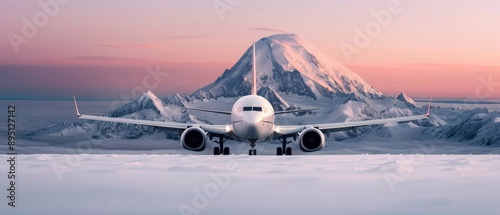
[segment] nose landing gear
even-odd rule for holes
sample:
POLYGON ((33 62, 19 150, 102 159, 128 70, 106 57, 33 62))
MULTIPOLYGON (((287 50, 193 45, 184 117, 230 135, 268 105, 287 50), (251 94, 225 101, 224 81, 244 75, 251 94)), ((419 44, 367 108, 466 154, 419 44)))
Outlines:
POLYGON ((256 139, 255 141, 251 141, 250 146, 252 147, 250 150, 249 148, 249 153, 250 157, 252 155, 257 155, 256 151, 257 150, 253 148, 257 145, 256 144, 256 139))

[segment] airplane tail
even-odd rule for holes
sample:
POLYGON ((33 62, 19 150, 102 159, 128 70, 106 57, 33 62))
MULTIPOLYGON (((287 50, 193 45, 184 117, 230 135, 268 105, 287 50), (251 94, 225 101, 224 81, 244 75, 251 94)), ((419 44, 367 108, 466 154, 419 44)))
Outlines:
POLYGON ((257 95, 257 91, 256 74, 256 65, 255 48, 255 41, 253 44, 253 65, 252 76, 251 91, 251 95, 257 95))

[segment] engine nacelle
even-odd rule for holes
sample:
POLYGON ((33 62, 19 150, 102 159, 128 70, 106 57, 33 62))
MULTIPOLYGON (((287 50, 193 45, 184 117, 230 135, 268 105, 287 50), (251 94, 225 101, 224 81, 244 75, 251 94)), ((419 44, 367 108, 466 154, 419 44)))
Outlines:
POLYGON ((301 151, 306 152, 312 152, 320 150, 324 148, 325 146, 325 138, 323 133, 319 130, 315 128, 308 128, 304 130, 299 134, 299 146, 301 151))
POLYGON ((183 148, 188 150, 195 151, 203 151, 206 147, 206 143, 208 138, 204 130, 198 127, 191 127, 187 129, 181 134, 181 136, 180 141, 183 148))

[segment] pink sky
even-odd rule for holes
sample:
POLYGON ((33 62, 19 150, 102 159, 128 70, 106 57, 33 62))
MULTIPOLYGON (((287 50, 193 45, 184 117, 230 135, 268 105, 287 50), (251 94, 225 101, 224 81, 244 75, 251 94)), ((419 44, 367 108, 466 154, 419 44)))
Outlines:
MULTIPOLYGON (((398 1, 400 13, 392 13, 390 22, 371 38, 369 44, 347 59, 341 48, 342 44, 354 44, 357 28, 363 29, 377 19, 371 14, 390 10, 391 0, 331 1, 227 1, 223 0, 205 1, 143 1, 99 0, 73 1, 63 5, 59 3, 59 8, 27 43, 18 46, 19 52, 15 54, 9 39, 9 34, 22 35, 23 17, 31 20, 43 10, 36 1, 1 1, 0 6, 0 76, 1 98, 62 98, 66 92, 100 98, 113 98, 130 92, 132 87, 140 84, 147 72, 144 67, 158 64, 171 75, 154 92, 162 96, 176 92, 191 93, 216 79, 224 70, 232 66, 253 41, 272 34, 284 32, 294 33, 304 38, 325 54, 345 65, 384 93, 395 96, 402 91, 415 98, 424 98, 430 96, 445 98, 465 98, 477 95, 485 78, 492 77, 493 87, 489 87, 488 95, 492 98, 500 98, 500 86, 494 84, 500 81, 500 41, 499 12, 500 2, 491 0, 469 1, 460 2, 448 0, 438 1, 398 1), (229 10, 222 13, 214 8, 214 3, 229 10)), ((43 0, 42 2, 55 2, 55 0, 43 0)))

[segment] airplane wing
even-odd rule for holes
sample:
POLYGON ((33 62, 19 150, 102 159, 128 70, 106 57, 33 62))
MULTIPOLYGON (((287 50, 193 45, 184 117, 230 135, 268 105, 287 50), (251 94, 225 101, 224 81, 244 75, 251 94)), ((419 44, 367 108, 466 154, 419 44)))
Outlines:
POLYGON ((426 115, 421 115, 413 116, 392 118, 361 121, 346 122, 332 123, 316 124, 308 125, 296 125, 278 126, 275 130, 275 135, 280 136, 294 134, 298 133, 305 129, 309 127, 313 127, 325 132, 350 130, 356 127, 379 124, 384 124, 394 122, 400 122, 416 120, 424 119, 429 118, 429 114, 424 114, 426 115))
POLYGON ((403 117, 391 118, 360 121, 345 122, 339 123, 334 123, 318 124, 312 126, 316 127, 320 130, 325 131, 339 131, 353 129, 351 128, 370 125, 381 124, 383 124, 395 122, 400 122, 416 120, 424 119, 430 117, 426 114, 424 115, 411 116, 403 117))
POLYGON ((75 97, 74 96, 74 101, 78 120, 79 119, 84 119, 96 121, 100 121, 120 123, 133 124, 151 126, 180 130, 186 129, 190 127, 200 127, 205 131, 214 134, 229 134, 231 129, 225 125, 208 125, 196 124, 184 123, 168 122, 160 121, 142 120, 134 119, 120 118, 101 116, 97 116, 80 114, 75 97))
POLYGON ((309 127, 313 127, 318 129, 324 132, 329 132, 349 130, 358 127, 370 125, 391 123, 394 122, 400 122, 416 120, 430 118, 430 110, 431 102, 430 100, 428 110, 426 114, 413 116, 401 117, 381 119, 368 120, 362 121, 342 122, 334 123, 329 123, 306 125, 294 125, 280 126, 276 126, 274 133, 275 133, 275 137, 278 136, 284 136, 289 135, 296 134, 309 127))

